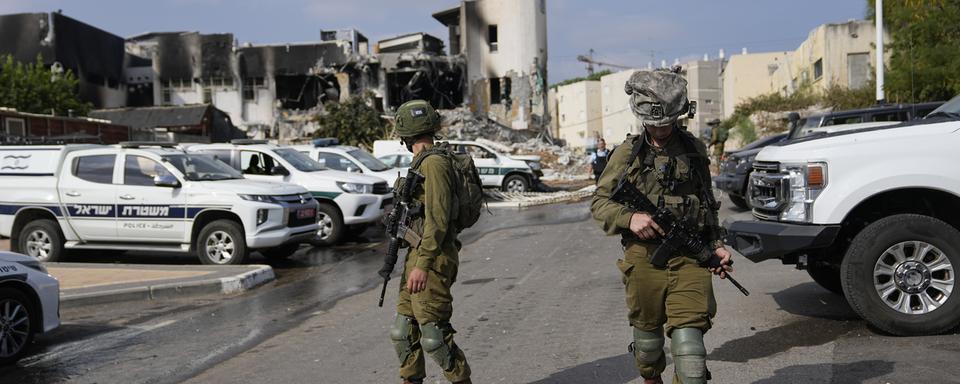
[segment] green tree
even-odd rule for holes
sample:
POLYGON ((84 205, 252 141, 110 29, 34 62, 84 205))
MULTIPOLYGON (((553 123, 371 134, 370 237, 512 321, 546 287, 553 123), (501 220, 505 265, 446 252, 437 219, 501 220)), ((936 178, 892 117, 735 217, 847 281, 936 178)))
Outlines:
POLYGON ((354 96, 342 103, 330 102, 325 105, 327 113, 316 118, 320 128, 314 133, 314 137, 337 137, 341 143, 351 145, 361 145, 371 149, 375 140, 386 138, 389 133, 389 128, 375 108, 369 105, 370 95, 354 96))
MULTIPOLYGON (((892 38, 885 45, 890 54, 889 70, 885 74, 885 91, 887 99, 897 102, 914 102, 947 100, 960 93, 960 42, 960 1, 952 0, 884 0, 884 25, 892 38)), ((868 18, 875 19, 875 0, 868 0, 868 18)))
POLYGON ((610 70, 602 70, 594 73, 585 77, 578 77, 570 79, 565 80, 555 84, 552 87, 554 88, 565 85, 576 83, 582 81, 599 81, 601 77, 614 73, 610 70))
POLYGON ((70 70, 59 73, 54 73, 44 65, 42 57, 38 55, 36 63, 26 63, 17 62, 11 55, 0 56, 0 106, 11 107, 23 112, 38 113, 50 113, 52 109, 57 114, 65 116, 70 109, 77 115, 86 115, 92 107, 90 103, 82 102, 78 96, 78 80, 70 70))

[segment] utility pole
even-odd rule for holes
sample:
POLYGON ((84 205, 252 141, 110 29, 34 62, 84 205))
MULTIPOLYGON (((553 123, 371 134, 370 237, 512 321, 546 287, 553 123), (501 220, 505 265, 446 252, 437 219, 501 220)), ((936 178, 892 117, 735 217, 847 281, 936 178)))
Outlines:
POLYGON ((884 87, 884 52, 883 37, 884 33, 883 24, 883 0, 875 0, 876 44, 876 100, 878 104, 882 104, 885 100, 884 87))

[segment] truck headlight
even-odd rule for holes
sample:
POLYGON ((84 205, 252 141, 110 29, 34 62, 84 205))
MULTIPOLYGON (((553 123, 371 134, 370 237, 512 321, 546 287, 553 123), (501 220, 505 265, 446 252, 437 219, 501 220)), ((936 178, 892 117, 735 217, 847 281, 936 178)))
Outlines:
POLYGON ((342 190, 348 193, 361 194, 371 194, 373 191, 373 185, 367 184, 355 183, 341 182, 337 182, 337 186, 342 190))
POLYGON ((536 171, 541 170, 542 167, 540 163, 536 161, 527 161, 526 163, 530 168, 531 170, 536 171))
POLYGON ((823 163, 808 163, 806 164, 781 164, 781 171, 788 176, 785 181, 789 183, 786 205, 780 216, 781 221, 802 222, 811 222, 814 202, 826 186, 827 165, 823 163))
POLYGON ((239 197, 245 200, 250 201, 261 202, 272 203, 276 201, 272 196, 268 195, 262 195, 242 194, 238 194, 239 197))

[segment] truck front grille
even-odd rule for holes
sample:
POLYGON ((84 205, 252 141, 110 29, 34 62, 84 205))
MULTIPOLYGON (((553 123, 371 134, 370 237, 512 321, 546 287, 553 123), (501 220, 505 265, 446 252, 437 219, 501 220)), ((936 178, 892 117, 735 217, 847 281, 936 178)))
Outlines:
POLYGON ((755 162, 748 186, 748 194, 749 202, 753 209, 754 216, 763 220, 775 220, 785 207, 789 198, 790 184, 789 175, 779 172, 779 163, 773 162, 755 162))

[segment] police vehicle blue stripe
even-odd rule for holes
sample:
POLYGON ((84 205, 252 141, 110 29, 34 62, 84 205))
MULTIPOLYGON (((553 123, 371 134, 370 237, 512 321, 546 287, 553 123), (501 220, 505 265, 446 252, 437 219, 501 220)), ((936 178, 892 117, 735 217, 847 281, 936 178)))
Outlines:
POLYGON ((51 206, 39 204, 0 204, 0 215, 14 215, 21 209, 31 207, 35 207, 44 208, 50 210, 55 216, 60 217, 63 215, 59 206, 51 206))

